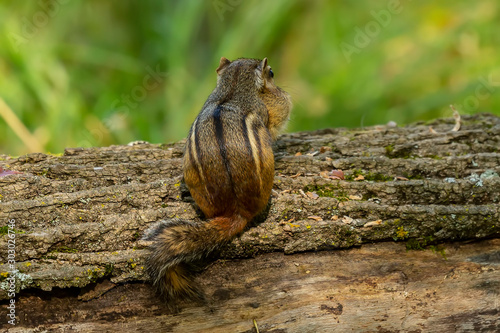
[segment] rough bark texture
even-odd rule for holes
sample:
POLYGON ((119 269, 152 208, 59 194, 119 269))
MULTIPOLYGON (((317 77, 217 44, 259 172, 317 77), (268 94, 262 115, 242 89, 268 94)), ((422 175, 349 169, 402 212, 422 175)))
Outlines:
MULTIPOLYGON (((11 332, 67 331, 76 332, 126 331, 133 332, 256 332, 252 319, 256 319, 260 332, 477 332, 500 331, 500 118, 487 114, 464 117, 461 131, 451 132, 453 119, 444 119, 428 124, 417 123, 406 127, 373 127, 355 130, 333 129, 283 135, 276 144, 276 173, 273 196, 268 210, 239 238, 233 241, 197 279, 208 297, 204 304, 186 304, 179 314, 170 314, 145 283, 143 265, 148 243, 140 240, 144 231, 158 220, 177 217, 196 220, 201 219, 182 181, 180 166, 184 142, 166 145, 147 144, 84 149, 67 149, 62 156, 31 154, 17 158, 0 155, 0 167, 24 173, 0 177, 0 220, 3 226, 14 219, 17 269, 16 327, 10 327, 5 316, 0 321, 0 327, 11 332), (331 169, 342 169, 346 180, 328 179, 331 169), (437 133, 428 131, 430 124, 437 133)), ((5 264, 8 254, 8 227, 1 228, 0 259, 5 264)), ((6 265, 0 267, 2 309, 9 301, 5 281, 8 275, 6 265)))

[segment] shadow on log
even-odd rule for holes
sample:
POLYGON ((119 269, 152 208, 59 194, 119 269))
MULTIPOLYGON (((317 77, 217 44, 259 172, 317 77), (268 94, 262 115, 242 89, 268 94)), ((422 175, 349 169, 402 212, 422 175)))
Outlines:
POLYGON ((14 276, 16 283, 16 326, 9 325, 4 315, 0 327, 11 332, 67 331, 76 332, 255 332, 254 318, 260 332, 497 332, 500 327, 500 118, 487 114, 463 117, 462 130, 452 133, 453 119, 444 119, 401 127, 380 126, 354 130, 341 128, 282 135, 275 146, 276 172, 272 202, 268 214, 223 250, 219 258, 196 278, 208 297, 204 304, 185 304, 180 313, 170 315, 146 283, 143 266, 147 244, 141 238, 145 230, 158 220, 176 217, 195 220, 200 219, 181 180, 181 164, 184 141, 167 145, 146 144, 83 149, 66 149, 62 156, 31 154, 17 158, 0 155, 0 168, 23 173, 0 177, 0 218, 2 222, 0 246, 0 270, 2 309, 9 304, 9 279, 14 276), (15 231, 15 256, 17 272, 13 274, 8 265, 9 224, 15 231), (344 180, 332 179, 331 169, 343 170, 344 180), (437 133, 429 132, 430 124, 437 133))

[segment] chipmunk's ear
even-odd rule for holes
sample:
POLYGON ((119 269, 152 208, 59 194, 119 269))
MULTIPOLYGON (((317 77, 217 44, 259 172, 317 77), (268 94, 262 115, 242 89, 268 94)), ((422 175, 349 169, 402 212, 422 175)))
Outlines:
POLYGON ((265 71, 267 67, 267 63, 268 63, 267 57, 265 58, 260 62, 259 67, 258 67, 261 73, 264 74, 265 71))
POLYGON ((231 61, 224 57, 221 57, 219 66, 218 67, 216 70, 217 74, 221 74, 224 68, 226 68, 231 62, 231 61))
POLYGON ((264 58, 255 69, 256 77, 256 84, 259 90, 266 86, 265 85, 266 81, 266 75, 265 75, 267 67, 267 58, 264 58))

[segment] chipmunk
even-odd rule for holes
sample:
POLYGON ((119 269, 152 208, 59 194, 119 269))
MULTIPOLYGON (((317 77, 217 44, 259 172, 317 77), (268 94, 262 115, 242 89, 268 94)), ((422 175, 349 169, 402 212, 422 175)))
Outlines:
POLYGON ((266 58, 259 60, 242 58, 232 61, 222 57, 217 70, 217 84, 190 129, 185 148, 183 167, 184 180, 194 200, 208 220, 204 224, 179 219, 167 221, 155 229, 147 238, 154 241, 146 266, 153 284, 169 305, 182 298, 194 299, 202 297, 193 281, 190 264, 204 258, 242 232, 248 223, 267 206, 273 185, 274 171, 274 157, 271 144, 288 119, 292 104, 289 94, 274 84, 274 74, 266 58))

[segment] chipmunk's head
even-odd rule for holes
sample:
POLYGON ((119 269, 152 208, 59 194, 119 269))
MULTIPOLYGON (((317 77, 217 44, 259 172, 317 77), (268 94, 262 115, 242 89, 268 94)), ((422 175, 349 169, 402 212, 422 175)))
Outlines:
POLYGON ((258 98, 266 105, 269 116, 268 128, 274 138, 281 127, 282 128, 286 122, 292 106, 290 95, 282 89, 275 85, 274 78, 274 73, 272 69, 268 64, 267 57, 262 60, 241 58, 233 61, 231 61, 223 56, 216 71, 218 75, 217 84, 217 88, 222 95, 227 99, 238 98, 236 99, 258 98))
POLYGON ((274 73, 268 63, 267 57, 262 60, 241 58, 233 61, 231 61, 224 57, 222 57, 219 65, 216 71, 218 75, 218 86, 223 86, 232 90, 240 88, 244 88, 247 94, 254 90, 257 92, 267 89, 275 89, 277 88, 274 83, 274 73))

